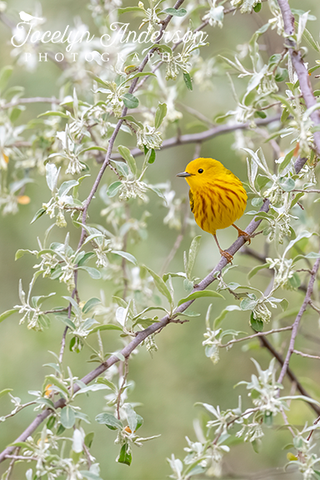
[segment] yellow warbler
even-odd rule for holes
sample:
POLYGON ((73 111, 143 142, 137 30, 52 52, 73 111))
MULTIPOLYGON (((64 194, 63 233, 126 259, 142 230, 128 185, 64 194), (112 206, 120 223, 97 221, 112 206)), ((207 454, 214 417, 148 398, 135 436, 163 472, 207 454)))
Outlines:
POLYGON ((221 249, 216 236, 216 230, 226 228, 232 225, 237 229, 239 236, 243 236, 250 244, 250 235, 238 228, 234 223, 238 219, 242 216, 245 210, 247 201, 247 194, 241 182, 232 172, 227 169, 218 161, 211 158, 199 158, 190 162, 187 166, 185 171, 176 175, 185 178, 190 187, 189 195, 191 212, 193 212, 196 222, 203 230, 213 235, 219 249, 221 255, 231 262, 233 257, 230 253, 221 249))

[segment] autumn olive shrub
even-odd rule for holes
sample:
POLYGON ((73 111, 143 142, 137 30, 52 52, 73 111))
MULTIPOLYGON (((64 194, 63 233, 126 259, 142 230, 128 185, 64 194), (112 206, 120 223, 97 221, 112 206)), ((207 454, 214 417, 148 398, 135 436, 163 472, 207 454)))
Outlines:
POLYGON ((224 297, 226 306, 217 316, 211 304, 205 318, 203 348, 214 370, 221 349, 259 344, 270 351, 271 364, 262 366, 254 359, 256 375, 240 377, 239 403, 232 408, 201 403, 210 418, 206 424, 197 423, 193 439, 187 438, 185 458, 169 458, 170 477, 178 480, 189 479, 200 474, 216 477, 224 474, 223 465, 236 443, 243 442, 257 450, 263 445, 265 432, 276 417, 291 438, 286 468, 306 479, 320 479, 320 456, 318 443, 320 403, 308 393, 289 365, 293 354, 320 360, 316 352, 296 350, 295 340, 303 337, 300 323, 307 309, 315 326, 320 309, 315 296, 320 262, 318 224, 313 203, 318 201, 316 164, 320 153, 319 91, 314 90, 320 45, 307 28, 315 18, 312 12, 291 9, 286 0, 250 0, 169 2, 148 0, 124 7, 121 0, 91 0, 88 5, 96 27, 94 35, 78 19, 72 36, 46 36, 45 18, 20 12, 20 22, 4 0, 0 2, 0 19, 11 37, 13 61, 28 70, 36 69, 40 61, 54 62, 61 69, 60 98, 25 97, 22 86, 7 87, 13 67, 6 66, 0 72, 0 206, 3 215, 13 215, 30 200, 27 188, 36 176, 47 187, 46 196, 30 224, 49 216, 52 225, 34 243, 33 249, 16 251, 16 259, 29 254, 35 261, 28 286, 20 281, 18 303, 0 316, 0 322, 18 318, 22 328, 40 331, 60 321, 62 343, 52 348, 51 372, 44 379, 42 391, 29 391, 30 399, 25 404, 9 389, 2 390, 0 395, 10 395, 13 411, 1 413, 0 422, 8 422, 24 408, 34 409, 34 420, 16 440, 12 438, 0 456, 7 469, 1 479, 9 479, 16 462, 25 462, 26 479, 105 479, 91 450, 93 439, 87 415, 77 404, 80 394, 104 395, 96 422, 114 431, 114 442, 120 446, 116 461, 130 466, 134 449, 148 441, 158 442, 157 435, 143 438, 143 419, 130 402, 128 367, 131 353, 145 349, 156 355, 155 335, 172 322, 192 321, 188 307, 199 297, 224 297), (198 157, 201 143, 224 132, 234 132, 234 154, 247 160, 248 233, 260 232, 265 254, 244 245, 242 236, 228 249, 235 256, 233 265, 227 265, 224 257, 203 281, 194 277, 193 270, 201 237, 194 237, 178 272, 171 272, 168 267, 191 223, 185 201, 172 190, 165 167, 157 185, 147 180, 159 151, 180 144, 195 144, 198 157), (167 227, 178 230, 178 238, 161 272, 155 272, 129 252, 132 242, 145 242, 148 228, 148 210, 135 218, 135 206, 157 201, 158 196, 166 209, 163 221, 167 227), (209 120, 201 113, 179 103, 186 91, 209 90, 219 76, 224 76, 233 94, 233 108, 209 120), (263 25, 231 56, 213 56, 209 45, 215 29, 228 29, 229 15, 236 15, 240 23, 258 17, 263 25), (97 287, 95 296, 89 299, 78 285, 78 275, 86 276, 94 290, 96 279, 113 279, 116 293, 108 302, 97 287), (315 419, 300 426, 290 425, 290 409, 298 402, 307 403, 315 419), (98 365, 82 378, 76 378, 64 358, 66 347, 78 356, 78 365, 94 362, 98 365), (242 284, 231 281, 240 248, 257 262, 249 274, 239 272, 242 284), (250 322, 246 332, 224 327, 224 318, 240 311, 248 312, 250 322), (40 117, 25 125, 19 123, 20 113, 32 102, 48 103, 40 117), (180 126, 185 109, 202 125, 201 133, 182 132, 180 126), (103 225, 91 224, 88 214, 99 195, 103 202, 103 225), (120 334, 111 354, 104 344, 111 329, 120 334), (41 295, 36 286, 40 276, 52 285, 50 295, 41 295), (299 309, 288 309, 288 292, 298 291, 299 309), (186 294, 180 299, 175 298, 174 286, 182 283, 186 294), (255 274, 265 281, 265 291, 254 287, 255 274), (92 161, 100 165, 98 175, 91 175, 92 161), (104 173, 111 170, 114 180, 106 185, 104 173), (64 285, 64 296, 56 294, 57 281, 64 285), (90 358, 84 353, 83 346, 90 348, 90 358), (269 51, 274 44, 280 45, 276 51, 269 51), (178 132, 169 139, 168 130, 178 132))

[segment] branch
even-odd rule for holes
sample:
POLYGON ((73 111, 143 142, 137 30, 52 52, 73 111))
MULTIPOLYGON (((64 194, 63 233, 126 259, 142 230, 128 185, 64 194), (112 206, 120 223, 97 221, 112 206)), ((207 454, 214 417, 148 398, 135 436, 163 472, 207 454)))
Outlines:
POLYGON ((3 110, 12 108, 16 106, 24 104, 41 103, 60 104, 61 102, 62 101, 54 97, 49 98, 45 97, 32 97, 30 98, 20 98, 18 99, 2 105, 0 105, 0 110, 3 110))
POLYGON ((282 327, 284 328, 273 329, 266 332, 259 332, 243 338, 237 339, 232 340, 225 344, 219 345, 220 348, 224 348, 239 342, 245 341, 258 337, 266 336, 267 335, 281 332, 285 331, 292 330, 293 326, 282 327))
MULTIPOLYGON (((184 144, 197 143, 203 142, 211 139, 219 135, 229 133, 238 130, 249 129, 251 124, 249 122, 245 123, 235 123, 217 126, 204 131, 204 132, 192 134, 187 134, 179 136, 176 136, 166 140, 162 143, 161 150, 167 148, 175 146, 179 146, 184 144)), ((267 125, 273 122, 280 120, 280 115, 276 115, 269 118, 255 120, 256 125, 259 126, 267 125)), ((144 154, 139 148, 135 148, 130 151, 133 156, 138 156, 144 154)), ((113 154, 111 159, 115 160, 122 159, 121 154, 113 154)))
POLYGON ((290 358, 294 350, 295 340, 299 327, 302 316, 310 302, 313 291, 313 287, 320 264, 320 258, 318 258, 315 263, 312 270, 310 279, 305 298, 298 314, 292 326, 293 328, 288 350, 285 360, 283 365, 277 382, 282 383, 286 373, 289 364, 290 358))
POLYGON ((293 354, 294 353, 303 357, 307 357, 308 358, 320 360, 320 356, 304 353, 300 351, 296 350, 293 350, 293 354))
MULTIPOLYGON (((161 330, 174 320, 178 315, 186 310, 195 300, 190 300, 177 307, 173 316, 166 315, 159 321, 154 323, 145 329, 137 333, 134 339, 122 349, 121 354, 126 358, 149 336, 161 330)), ((119 356, 111 355, 107 360, 82 378, 80 381, 87 385, 101 375, 108 369, 119 361, 119 356)), ((227 258, 221 257, 220 261, 206 277, 193 289, 193 293, 199 291, 205 290, 208 286, 216 280, 218 275, 227 264, 227 258)), ((49 408, 38 415, 22 434, 14 442, 24 442, 36 429, 52 412, 49 408)), ((243 247, 245 241, 242 235, 226 250, 233 256, 243 247)), ((246 233, 251 234, 257 229, 262 221, 260 218, 257 222, 254 218, 249 224, 245 231, 246 233)), ((303 395, 309 396, 302 386, 298 387, 299 383, 293 373, 288 368, 287 373, 290 378, 297 383, 297 387, 303 395)), ((295 163, 295 168, 297 174, 308 160, 299 157, 295 163)), ((14 450, 15 446, 8 446, 0 455, 0 463, 5 460, 6 456, 14 450)), ((55 409, 64 407, 66 403, 61 397, 54 405, 55 409)), ((270 201, 266 200, 260 211, 268 212, 270 201)), ((274 349, 264 337, 260 337, 262 342, 269 345, 269 350, 274 352, 274 349)), ((74 394, 81 389, 77 383, 74 388, 74 394)), ((283 361, 275 351, 275 356, 282 365, 283 361)), ((319 407, 311 405, 314 410, 319 407)), ((316 412, 320 415, 320 409, 316 412)))
MULTIPOLYGON (((314 107, 317 103, 315 96, 314 96, 308 72, 301 55, 301 52, 296 50, 297 46, 295 42, 291 39, 287 39, 287 43, 289 47, 289 51, 293 66, 297 74, 299 80, 301 92, 307 107, 307 109, 314 107)), ((295 34, 294 25, 294 18, 289 5, 288 0, 278 0, 279 7, 280 7, 283 19, 285 33, 287 36, 291 36, 295 34)), ((315 131, 313 135, 317 153, 320 157, 320 131, 315 131)), ((309 115, 315 125, 320 125, 320 116, 318 110, 315 110, 309 115)))
MULTIPOLYGON (((263 346, 269 350, 271 354, 275 357, 279 364, 282 366, 284 365, 284 361, 280 354, 276 351, 272 344, 269 342, 267 338, 261 336, 260 340, 263 346)), ((312 398, 304 388, 290 368, 289 366, 286 371, 287 376, 289 377, 292 382, 296 385, 298 391, 304 396, 310 398, 312 398)), ((310 403, 309 402, 309 407, 313 409, 317 415, 320 415, 320 409, 316 404, 310 403)))

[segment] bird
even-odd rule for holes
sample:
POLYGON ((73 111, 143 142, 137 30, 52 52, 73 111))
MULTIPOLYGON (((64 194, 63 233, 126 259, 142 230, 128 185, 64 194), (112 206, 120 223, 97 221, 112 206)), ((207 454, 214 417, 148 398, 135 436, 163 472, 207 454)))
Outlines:
POLYGON ((25 23, 31 23, 40 24, 44 23, 45 19, 43 17, 39 17, 33 16, 23 11, 22 10, 19 14, 21 20, 25 23))
POLYGON ((232 262, 233 256, 228 252, 222 249, 219 244, 216 234, 217 230, 226 228, 232 226, 238 230, 238 236, 244 237, 245 241, 251 242, 251 235, 237 227, 234 222, 242 216, 245 210, 247 202, 247 194, 241 181, 229 170, 220 162, 211 158, 197 158, 190 162, 186 167, 185 171, 176 175, 179 177, 184 177, 190 187, 189 193, 190 207, 196 222, 202 230, 212 234, 216 242, 221 256, 225 257, 228 263, 232 262))

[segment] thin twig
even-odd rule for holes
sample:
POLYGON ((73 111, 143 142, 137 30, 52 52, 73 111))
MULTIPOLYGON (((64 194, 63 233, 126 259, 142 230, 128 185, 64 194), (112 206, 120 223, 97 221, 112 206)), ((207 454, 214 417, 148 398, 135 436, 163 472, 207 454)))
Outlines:
POLYGON ((293 350, 293 354, 294 353, 303 357, 307 357, 307 358, 320 360, 320 356, 304 353, 302 352, 297 350, 293 350))
POLYGON ((259 332, 255 334, 245 337, 238 339, 236 339, 232 340, 225 344, 220 345, 220 348, 225 348, 236 343, 249 340, 258 337, 266 336, 267 335, 281 332, 286 331, 292 330, 293 326, 288 326, 283 328, 273 329, 272 330, 265 332, 259 332))
POLYGON ((124 371, 122 383, 117 396, 117 401, 116 405, 117 417, 119 421, 120 419, 120 410, 121 396, 124 390, 129 370, 128 367, 128 357, 126 357, 124 363, 125 367, 125 371, 124 371))
POLYGON ((304 190, 300 189, 295 189, 291 191, 294 192, 309 193, 320 193, 320 190, 316 189, 308 189, 304 190))
POLYGON ((183 108, 189 113, 197 118, 202 122, 209 125, 211 127, 215 126, 214 125, 214 122, 208 118, 200 112, 199 112, 195 109, 184 104, 179 102, 176 102, 177 106, 179 106, 183 108))
MULTIPOLYGON (((10 461, 9 467, 6 473, 7 474, 6 479, 7 480, 9 480, 13 471, 14 466, 16 459, 14 458, 12 458, 11 463, 10 461)), ((14 455, 18 455, 19 451, 20 451, 20 447, 17 447, 14 452, 14 455)))
POLYGON ((320 308, 315 305, 311 300, 309 303, 312 309, 314 309, 319 315, 320 313, 320 308))
POLYGON ((38 459, 38 457, 28 457, 21 455, 7 455, 6 458, 11 458, 15 460, 33 461, 37 461, 38 459))
POLYGON ((21 405, 16 409, 14 409, 11 413, 6 415, 2 417, 3 419, 4 420, 5 420, 14 416, 22 410, 27 407, 33 405, 37 403, 35 401, 31 401, 26 403, 22 405, 21 405))
POLYGON ((295 339, 298 332, 299 327, 302 316, 307 308, 309 304, 313 292, 313 288, 316 277, 320 264, 320 258, 318 258, 315 263, 313 267, 309 283, 305 297, 303 303, 297 316, 292 326, 293 327, 290 341, 288 351, 278 379, 278 383, 282 383, 286 373, 289 364, 290 358, 294 350, 295 339))
POLYGON ((313 425, 316 427, 312 430, 311 430, 307 438, 307 441, 311 441, 310 440, 314 431, 317 427, 317 423, 318 424, 320 420, 320 416, 318 416, 318 418, 314 421, 313 425))
POLYGON ((281 407, 280 410, 282 416, 284 420, 285 425, 289 428, 288 429, 290 432, 293 438, 295 438, 295 434, 292 428, 289 423, 288 419, 283 407, 281 407))
POLYGON ((11 108, 24 104, 43 103, 58 104, 62 103, 60 102, 62 101, 54 97, 46 98, 48 97, 31 97, 29 98, 20 98, 18 99, 2 105, 0 103, 0 110, 10 109, 11 108))

